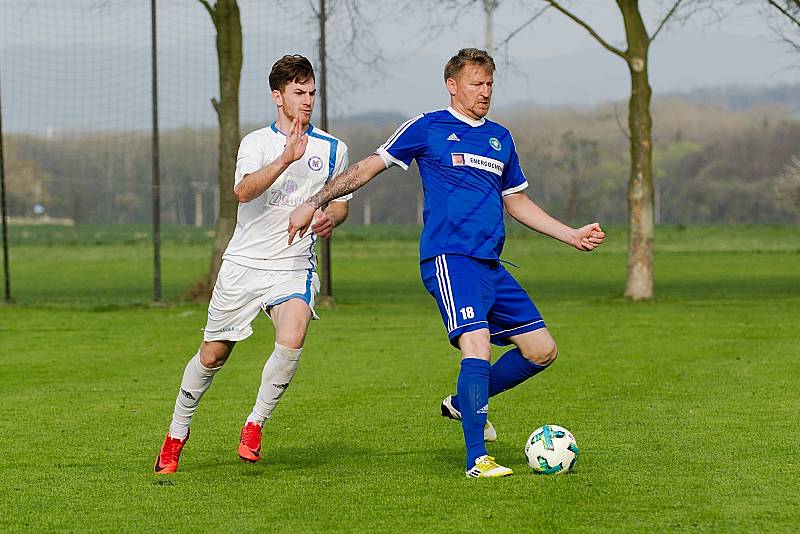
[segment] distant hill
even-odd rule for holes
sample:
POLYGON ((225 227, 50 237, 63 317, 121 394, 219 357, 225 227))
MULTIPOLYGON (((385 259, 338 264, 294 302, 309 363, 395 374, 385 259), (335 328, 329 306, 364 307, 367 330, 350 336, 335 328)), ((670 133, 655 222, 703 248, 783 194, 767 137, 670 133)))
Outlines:
POLYGON ((791 109, 793 113, 800 113, 800 84, 769 87, 759 86, 732 86, 699 88, 686 92, 675 92, 660 96, 671 97, 699 104, 718 104, 733 110, 742 110, 750 108, 755 105, 768 103, 783 104, 791 109))
POLYGON ((403 122, 410 118, 398 112, 390 111, 371 111, 343 117, 330 119, 336 127, 342 128, 351 127, 356 127, 360 125, 379 127, 393 124, 398 126, 403 122))

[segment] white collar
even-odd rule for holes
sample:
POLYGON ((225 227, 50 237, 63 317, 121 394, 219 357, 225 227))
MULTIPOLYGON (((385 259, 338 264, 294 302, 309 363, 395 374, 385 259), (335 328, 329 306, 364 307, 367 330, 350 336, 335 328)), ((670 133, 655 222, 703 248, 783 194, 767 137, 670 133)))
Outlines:
POLYGON ((485 122, 485 118, 481 118, 477 120, 473 119, 461 114, 455 110, 451 106, 447 106, 447 111, 451 113, 455 118, 464 122, 473 127, 477 127, 483 125, 485 122))

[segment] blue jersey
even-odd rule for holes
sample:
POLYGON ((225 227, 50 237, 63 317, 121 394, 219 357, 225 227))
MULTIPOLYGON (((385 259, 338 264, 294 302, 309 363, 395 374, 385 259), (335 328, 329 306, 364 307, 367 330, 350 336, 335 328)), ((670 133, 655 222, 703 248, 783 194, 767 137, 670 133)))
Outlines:
POLYGON ((421 175, 424 194, 424 226, 420 242, 420 255, 423 260, 447 253, 492 260, 499 259, 505 239, 502 196, 524 190, 528 184, 520 166, 516 150, 510 132, 501 125, 485 119, 473 120, 449 109, 422 114, 404 123, 377 151, 387 164, 397 164, 405 170, 415 158, 421 175))

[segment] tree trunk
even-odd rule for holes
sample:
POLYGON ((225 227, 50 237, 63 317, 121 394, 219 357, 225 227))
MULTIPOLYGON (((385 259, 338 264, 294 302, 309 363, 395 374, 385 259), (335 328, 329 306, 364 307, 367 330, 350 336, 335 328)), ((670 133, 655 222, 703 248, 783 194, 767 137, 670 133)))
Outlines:
POLYGON ((240 13, 236 0, 217 0, 213 10, 212 18, 217 34, 216 40, 219 68, 220 100, 212 99, 212 104, 217 114, 219 123, 218 168, 219 205, 210 267, 207 279, 195 290, 195 296, 209 297, 222 263, 222 255, 235 229, 238 204, 233 192, 236 157, 240 140, 239 121, 239 88, 243 58, 240 13))
POLYGON ((653 241, 654 237, 652 161, 652 121, 650 106, 652 92, 648 76, 648 56, 650 39, 640 13, 637 0, 616 0, 623 15, 628 45, 626 56, 631 78, 631 93, 629 103, 629 118, 631 163, 628 190, 629 220, 629 235, 627 279, 624 295, 635 300, 653 299, 653 241))

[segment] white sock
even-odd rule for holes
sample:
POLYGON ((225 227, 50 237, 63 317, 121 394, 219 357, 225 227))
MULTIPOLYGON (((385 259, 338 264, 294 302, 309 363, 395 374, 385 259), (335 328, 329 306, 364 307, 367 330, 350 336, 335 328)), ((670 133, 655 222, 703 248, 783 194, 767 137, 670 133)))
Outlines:
POLYGON ((172 421, 169 428, 169 435, 174 438, 183 439, 187 436, 191 420, 203 395, 210 386, 214 376, 222 366, 213 369, 207 368, 200 363, 199 351, 187 364, 185 369, 174 409, 172 421))
POLYGON ((276 343, 275 349, 268 359, 263 369, 261 383, 253 410, 247 418, 247 422, 254 422, 262 426, 271 415, 291 381, 297 369, 302 349, 293 349, 282 346, 276 343))

